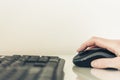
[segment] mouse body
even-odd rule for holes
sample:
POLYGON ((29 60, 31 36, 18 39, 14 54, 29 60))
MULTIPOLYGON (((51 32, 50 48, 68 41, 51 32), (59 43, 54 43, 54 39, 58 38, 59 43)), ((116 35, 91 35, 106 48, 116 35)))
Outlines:
POLYGON ((91 64, 92 61, 96 59, 103 58, 113 58, 117 56, 113 53, 105 49, 101 48, 93 48, 93 49, 82 51, 81 51, 73 58, 73 62, 76 66, 83 67, 92 67, 91 64))

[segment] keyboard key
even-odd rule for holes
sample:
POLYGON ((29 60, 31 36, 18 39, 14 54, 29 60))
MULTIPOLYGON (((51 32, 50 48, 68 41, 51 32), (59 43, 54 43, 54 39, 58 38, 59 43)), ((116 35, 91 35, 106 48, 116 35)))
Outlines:
POLYGON ((47 64, 45 63, 36 62, 35 64, 34 62, 34 66, 39 67, 43 67, 47 64))
POLYGON ((9 66, 12 62, 13 61, 9 61, 5 60, 6 61, 3 61, 0 65, 1 66, 5 67, 9 66))
POLYGON ((16 68, 17 71, 16 72, 13 76, 8 79, 9 80, 23 80, 27 74, 28 73, 28 69, 30 68, 22 67, 16 68))
POLYGON ((43 68, 43 72, 42 73, 39 77, 38 80, 53 80, 54 70, 55 72, 55 67, 57 67, 57 63, 52 62, 48 62, 48 65, 47 63, 46 67, 43 68))
POLYGON ((32 68, 34 67, 30 68, 29 72, 28 73, 28 74, 24 80, 37 80, 37 78, 40 73, 42 69, 40 68, 32 68))
POLYGON ((0 73, 0 80, 6 80, 7 79, 8 80, 9 77, 12 76, 12 75, 16 70, 12 68, 13 69, 7 69, 0 73))
POLYGON ((25 55, 22 56, 22 58, 21 56, 19 60, 21 61, 25 61, 31 56, 25 55))
POLYGON ((48 62, 49 58, 50 57, 45 56, 43 56, 39 58, 38 62, 44 62, 44 63, 48 62))
POLYGON ((25 61, 28 62, 37 62, 40 57, 38 56, 31 56, 25 61))

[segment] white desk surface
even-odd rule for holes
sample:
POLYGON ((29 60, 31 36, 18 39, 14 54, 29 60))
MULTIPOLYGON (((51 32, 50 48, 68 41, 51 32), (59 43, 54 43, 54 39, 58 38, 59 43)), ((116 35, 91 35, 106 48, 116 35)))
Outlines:
MULTIPOLYGON (((65 75, 64 76, 64 80, 109 80, 107 79, 112 80, 120 80, 120 71, 114 70, 106 70, 100 69, 86 68, 82 68, 74 66, 73 62, 72 64, 72 60, 74 56, 75 55, 56 55, 55 53, 55 56, 58 56, 65 59, 65 64, 64 69, 65 75)), ((0 55, 2 55, 1 52, 0 55)), ((35 55, 37 54, 32 54, 35 55)), ((8 53, 7 55, 9 55, 8 53)), ((10 55, 12 55, 11 53, 10 55)), ((32 55, 31 53, 30 55, 32 55)))
POLYGON ((114 70, 106 70, 100 69, 86 68, 82 68, 74 66, 73 62, 72 64, 72 59, 74 55, 62 55, 64 56, 59 56, 65 59, 66 61, 64 69, 65 73, 65 75, 64 80, 109 80, 107 79, 112 80, 120 80, 120 71, 114 70))

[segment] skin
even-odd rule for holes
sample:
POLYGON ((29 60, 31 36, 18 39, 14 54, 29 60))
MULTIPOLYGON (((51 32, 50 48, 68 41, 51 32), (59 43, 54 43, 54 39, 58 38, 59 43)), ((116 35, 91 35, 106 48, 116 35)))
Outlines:
POLYGON ((79 51, 77 52, 84 50, 90 49, 95 47, 99 47, 104 48, 112 52, 116 55, 118 56, 114 58, 103 58, 94 60, 91 62, 91 66, 95 68, 115 68, 120 69, 120 40, 116 40, 108 39, 97 37, 93 37, 91 38, 85 42, 80 46, 80 49, 79 47, 77 51, 79 51))

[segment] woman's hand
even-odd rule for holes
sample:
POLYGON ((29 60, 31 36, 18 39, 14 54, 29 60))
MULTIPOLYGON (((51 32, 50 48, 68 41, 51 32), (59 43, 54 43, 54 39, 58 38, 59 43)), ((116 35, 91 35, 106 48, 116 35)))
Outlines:
POLYGON ((83 50, 90 49, 94 47, 99 47, 104 48, 112 52, 118 56, 114 58, 105 58, 97 59, 91 62, 91 66, 95 68, 116 68, 120 69, 120 40, 114 40, 106 39, 98 37, 92 37, 92 38, 82 44, 80 48, 78 48, 77 52, 78 50, 78 52, 83 50))

